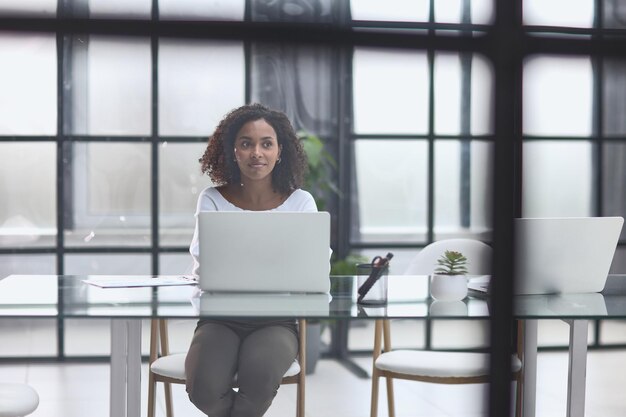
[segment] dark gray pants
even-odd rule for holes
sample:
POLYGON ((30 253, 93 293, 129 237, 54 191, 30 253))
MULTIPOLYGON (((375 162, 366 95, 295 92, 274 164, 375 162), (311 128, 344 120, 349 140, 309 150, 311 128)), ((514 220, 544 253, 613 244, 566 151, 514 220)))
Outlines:
POLYGON ((186 377, 186 389, 192 403, 210 417, 261 417, 270 406, 280 384, 281 379, 296 357, 298 350, 298 342, 295 322, 291 320, 253 321, 233 321, 201 320, 196 328, 185 363, 186 377), (238 393, 231 388, 233 378, 236 373, 239 386, 238 393))

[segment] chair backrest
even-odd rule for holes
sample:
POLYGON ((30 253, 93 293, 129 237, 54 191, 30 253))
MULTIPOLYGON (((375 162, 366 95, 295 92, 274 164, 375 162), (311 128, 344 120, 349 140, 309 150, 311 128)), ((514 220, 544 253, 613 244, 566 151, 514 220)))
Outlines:
POLYGON ((405 272, 405 275, 427 275, 432 274, 437 265, 437 261, 446 250, 452 250, 460 252, 467 257, 468 261, 467 267, 469 275, 486 275, 491 273, 491 263, 492 251, 491 247, 481 241, 470 239, 447 239, 434 242, 423 248, 413 259, 405 272))

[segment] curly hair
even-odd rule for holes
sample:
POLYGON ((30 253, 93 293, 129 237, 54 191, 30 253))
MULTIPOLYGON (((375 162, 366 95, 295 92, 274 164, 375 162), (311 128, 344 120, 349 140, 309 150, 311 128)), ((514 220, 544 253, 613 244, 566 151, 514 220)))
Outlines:
POLYGON ((297 136, 287 116, 282 112, 270 109, 260 104, 255 103, 242 106, 231 111, 223 118, 210 138, 204 153, 200 160, 202 174, 208 174, 215 185, 227 185, 240 182, 240 169, 235 161, 234 146, 237 133, 248 122, 263 119, 273 128, 276 133, 278 143, 281 148, 281 164, 276 164, 272 172, 272 187, 279 193, 288 194, 302 185, 308 165, 306 156, 300 140, 297 136))

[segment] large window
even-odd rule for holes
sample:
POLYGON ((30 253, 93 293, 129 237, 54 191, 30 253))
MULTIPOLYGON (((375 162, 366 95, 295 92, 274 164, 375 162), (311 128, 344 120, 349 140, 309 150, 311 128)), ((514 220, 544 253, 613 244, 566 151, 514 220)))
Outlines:
MULTIPOLYGON (((432 241, 452 237, 471 237, 490 242, 494 236, 493 203, 500 197, 493 194, 496 146, 512 138, 498 136, 496 114, 508 111, 515 113, 510 132, 520 140, 518 182, 510 187, 518 199, 518 215, 528 217, 626 215, 626 59, 601 40, 621 41, 626 16, 619 0, 520 0, 522 13, 514 28, 527 43, 507 45, 514 68, 499 67, 497 41, 508 30, 497 24, 498 11, 516 2, 483 0, 433 1, 298 0, 270 2, 253 0, 137 0, 15 1, 2 2, 0 13, 14 16, 20 30, 0 32, 0 196, 0 277, 13 273, 188 273, 191 261, 186 254, 192 232, 196 195, 211 182, 200 174, 198 162, 208 135, 227 111, 249 101, 260 101, 287 112, 296 127, 321 136, 338 163, 335 181, 341 188, 341 196, 330 195, 335 253, 342 256, 355 251, 369 256, 391 248, 396 254, 392 271, 399 274, 418 250, 432 241), (38 31, 22 16, 111 19, 108 33, 76 33, 63 27, 38 31), (294 29, 294 40, 252 36, 246 22, 307 23, 322 41, 292 42, 304 35, 294 29), (239 31, 190 33, 184 24, 199 21, 238 25, 239 31), (520 72, 505 87, 512 97, 511 109, 497 108, 497 82, 512 70, 520 72), (128 33, 134 22, 153 19, 152 32, 128 33), (174 34, 161 32, 159 21, 183 22, 174 34), (324 39, 325 29, 335 28, 339 42, 324 39), (592 51, 585 42, 596 42, 599 51, 592 51)), ((102 354, 99 349, 73 344, 55 322, 57 348, 33 356, 102 354)), ((626 230, 624 231, 611 272, 626 273, 626 230)), ((622 343, 611 332, 593 338, 595 342, 622 343)), ((426 333, 424 344, 441 346, 437 334, 426 333)), ((79 324, 70 322, 64 329, 74 332, 79 324)))

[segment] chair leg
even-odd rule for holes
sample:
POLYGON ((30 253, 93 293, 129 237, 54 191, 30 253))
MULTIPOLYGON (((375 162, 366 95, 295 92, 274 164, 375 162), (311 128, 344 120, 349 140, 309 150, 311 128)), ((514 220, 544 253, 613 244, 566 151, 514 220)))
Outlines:
POLYGON ((523 397, 523 385, 522 381, 521 372, 520 374, 516 379, 516 384, 515 407, 515 416, 518 417, 522 417, 523 397))
MULTIPOLYGON (((300 382, 297 385, 297 403, 296 416, 299 417, 304 417, 305 415, 305 395, 304 378, 302 378, 300 382)), ((304 370, 300 371, 304 373, 304 370)))
POLYGON ((165 402, 166 406, 166 416, 169 417, 173 417, 172 395, 171 384, 172 383, 164 383, 165 402))
POLYGON ((378 406, 379 388, 378 390, 379 382, 379 376, 375 369, 372 376, 371 404, 370 417, 377 417, 378 411, 378 406))
POLYGON ((388 416, 391 417, 395 417, 395 403, 393 385, 393 379, 388 377, 386 377, 387 396, 388 408, 388 416))
POLYGON ((148 405, 147 403, 148 411, 148 417, 154 417, 155 413, 155 394, 156 382, 152 373, 152 372, 149 371, 149 376, 148 399, 148 405))

